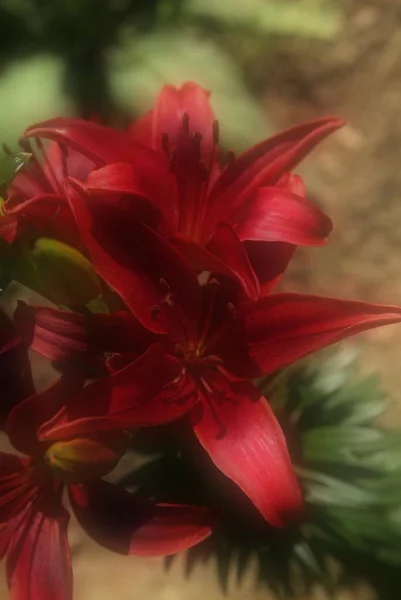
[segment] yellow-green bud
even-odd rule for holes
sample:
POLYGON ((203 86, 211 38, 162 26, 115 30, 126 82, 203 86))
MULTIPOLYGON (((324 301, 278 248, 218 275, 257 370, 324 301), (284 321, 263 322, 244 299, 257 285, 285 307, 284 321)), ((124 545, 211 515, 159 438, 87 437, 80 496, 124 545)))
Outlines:
POLYGON ((54 443, 45 454, 45 461, 55 474, 66 483, 83 483, 103 476, 112 471, 126 451, 130 437, 126 432, 117 431, 95 434, 54 443))
POLYGON ((89 260, 74 248, 60 241, 48 238, 38 238, 26 257, 33 270, 33 279, 36 283, 37 291, 56 304, 67 305, 79 305, 86 304, 101 294, 100 281, 89 260))

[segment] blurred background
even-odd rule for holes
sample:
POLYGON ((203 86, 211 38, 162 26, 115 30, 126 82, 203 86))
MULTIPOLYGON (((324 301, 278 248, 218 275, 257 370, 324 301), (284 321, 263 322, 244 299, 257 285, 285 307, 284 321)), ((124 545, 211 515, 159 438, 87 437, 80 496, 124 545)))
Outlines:
MULTIPOLYGON (((284 284, 286 289, 392 304, 401 304, 401 102, 401 0, 179 0, 0 0, 0 141, 14 148, 23 129, 32 122, 59 115, 98 116, 111 121, 138 116, 150 107, 163 83, 179 84, 190 79, 213 91, 212 101, 226 146, 237 151, 285 127, 330 113, 348 119, 348 125, 317 149, 299 170, 305 178, 309 195, 331 215, 336 229, 326 249, 299 250, 284 284)), ((134 560, 115 557, 89 543, 74 526, 70 533, 75 549, 76 600, 128 600, 145 597, 154 600, 216 600, 224 597, 213 564, 197 565, 188 580, 180 558, 166 574, 162 560, 134 560)), ((395 400, 381 420, 390 427, 401 426, 401 368, 400 325, 373 331, 358 338, 362 372, 378 371, 384 388, 395 400)), ((254 590, 254 570, 252 563, 240 589, 229 577, 227 598, 258 600, 274 597, 265 587, 254 590)), ((373 599, 375 594, 363 580, 337 591, 335 598, 373 599)), ((318 587, 307 598, 326 598, 325 592, 318 587)))

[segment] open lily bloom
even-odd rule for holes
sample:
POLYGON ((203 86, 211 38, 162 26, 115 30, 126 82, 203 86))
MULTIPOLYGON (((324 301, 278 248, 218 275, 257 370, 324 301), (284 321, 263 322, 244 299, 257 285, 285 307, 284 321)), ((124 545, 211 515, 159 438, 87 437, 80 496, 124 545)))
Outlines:
POLYGON ((26 457, 0 453, 0 510, 2 527, 0 533, 0 557, 6 557, 8 583, 12 600, 28 599, 71 600, 73 582, 67 531, 69 516, 62 502, 63 489, 67 486, 71 507, 80 524, 94 540, 113 551, 123 554, 149 556, 170 554, 192 546, 209 536, 214 518, 208 510, 194 506, 159 504, 137 498, 132 494, 100 479, 114 467, 125 451, 129 437, 127 433, 120 431, 84 436, 57 444, 42 443, 37 440, 36 433, 39 426, 77 393, 83 382, 81 377, 65 378, 59 380, 41 394, 32 396, 23 401, 10 412, 6 425, 6 431, 14 447, 26 457))
POLYGON ((70 148, 53 142, 45 149, 39 140, 36 150, 34 144, 30 144, 24 139, 24 145, 32 154, 28 165, 19 172, 9 187, 6 193, 6 200, 1 207, 0 220, 0 236, 10 243, 19 237, 28 230, 37 235, 53 237, 75 245, 77 241, 77 231, 67 203, 63 186, 63 180, 68 176, 75 176, 78 180, 85 181, 94 164, 84 156, 70 148))
MULTIPOLYGON (((251 379, 272 373, 313 352, 363 330, 401 321, 401 308, 292 294, 275 294, 257 301, 236 303, 225 286, 216 284, 213 280, 202 286, 184 258, 172 245, 143 223, 126 218, 125 229, 115 228, 112 212, 101 210, 85 196, 78 184, 71 184, 69 194, 79 229, 96 271, 119 294, 133 314, 146 327, 161 337, 133 362, 131 352, 127 352, 127 338, 121 348, 120 366, 126 365, 108 377, 90 384, 40 430, 41 440, 56 440, 79 435, 83 432, 122 429, 166 423, 187 415, 196 436, 218 468, 241 488, 270 523, 280 527, 298 515, 302 509, 302 498, 289 458, 284 437, 269 406, 250 383, 251 379)), ((52 346, 61 354, 70 352, 76 338, 84 339, 82 322, 78 323, 75 314, 53 311, 47 325, 36 309, 27 312, 23 329, 30 340, 35 340, 35 348, 41 352, 42 340, 51 341, 43 351, 51 356, 52 346), (62 337, 55 332, 63 330, 62 337)), ((118 314, 102 317, 111 318, 115 326, 118 314)), ((115 343, 110 352, 120 352, 115 343)), ((132 337, 132 351, 137 341, 132 337)), ((108 345, 105 335, 103 348, 108 345)))
POLYGON ((288 173, 324 138, 344 123, 339 119, 328 117, 295 127, 258 144, 236 158, 232 154, 224 167, 219 163, 218 128, 208 100, 208 93, 196 84, 188 83, 181 88, 164 87, 153 111, 123 133, 94 123, 69 119, 55 119, 30 127, 24 135, 51 139, 82 153, 100 168, 89 175, 85 189, 113 205, 116 217, 123 223, 127 211, 137 210, 141 219, 145 213, 157 230, 179 249, 196 269, 209 271, 236 280, 249 298, 258 298, 261 283, 264 291, 268 291, 287 264, 295 245, 318 246, 325 243, 331 230, 331 220, 305 197, 301 181, 288 173), (275 244, 267 259, 266 242, 275 244))

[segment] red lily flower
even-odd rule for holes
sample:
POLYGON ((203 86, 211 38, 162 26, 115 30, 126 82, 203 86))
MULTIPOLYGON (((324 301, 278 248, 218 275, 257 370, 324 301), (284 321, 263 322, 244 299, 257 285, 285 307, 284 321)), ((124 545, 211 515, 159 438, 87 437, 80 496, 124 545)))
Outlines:
MULTIPOLYGON (((185 260, 172 245, 143 223, 126 220, 125 229, 114 229, 113 213, 95 210, 75 183, 69 191, 75 216, 95 269, 120 295, 143 324, 164 336, 136 360, 111 375, 88 386, 51 421, 41 428, 41 439, 57 439, 78 435, 83 431, 95 431, 153 425, 168 422, 187 414, 197 437, 216 465, 246 493, 270 523, 280 526, 299 511, 302 503, 298 485, 290 464, 284 438, 266 401, 258 396, 249 379, 272 373, 315 351, 361 331, 378 326, 401 321, 401 308, 291 294, 280 294, 233 306, 224 288, 212 291, 212 284, 201 287, 185 260)), ((64 314, 62 318, 63 338, 52 337, 55 344, 68 349, 74 339, 74 328, 68 328, 68 320, 75 324, 75 317, 64 314)), ((28 332, 35 327, 34 313, 27 327, 28 332)), ((60 314, 53 311, 53 331, 60 314)), ((125 339, 122 356, 128 351, 125 339)))
POLYGON ((5 420, 10 410, 22 400, 35 393, 30 367, 28 355, 28 347, 17 334, 12 324, 4 312, 0 308, 0 388, 2 393, 0 408, 0 428, 4 427, 5 420))
POLYGON ((7 190, 6 199, 1 208, 0 225, 0 236, 10 243, 19 237, 28 229, 43 236, 53 237, 73 245, 77 245, 77 230, 65 197, 65 193, 62 183, 65 177, 72 176, 84 182, 94 165, 89 159, 68 147, 52 142, 45 151, 39 140, 37 151, 25 140, 24 145, 32 154, 30 161, 16 176, 7 190))
POLYGON ((232 155, 227 166, 221 170, 218 154, 218 130, 208 99, 208 93, 195 84, 189 83, 178 89, 166 85, 162 91, 153 112, 132 126, 125 134, 85 121, 66 119, 54 119, 29 128, 24 135, 48 138, 70 146, 93 160, 100 169, 89 174, 86 191, 103 195, 123 222, 127 213, 149 201, 158 214, 156 226, 185 256, 196 269, 209 271, 235 279, 250 298, 259 296, 259 282, 252 267, 254 263, 262 284, 269 288, 284 269, 295 245, 320 245, 325 243, 331 230, 331 220, 299 193, 299 188, 288 176, 288 172, 325 137, 344 124, 338 119, 328 117, 295 127, 255 146, 235 159, 232 155), (266 242, 275 244, 274 265, 271 260, 267 268, 260 266, 265 262, 266 242), (249 257, 245 250, 250 246, 249 257))
POLYGON ((10 439, 16 449, 29 457, 23 458, 0 452, 0 511, 2 527, 0 533, 0 557, 6 557, 8 586, 13 600, 72 600, 72 575, 69 544, 67 538, 68 514, 62 503, 63 488, 67 485, 71 507, 82 527, 99 543, 116 552, 124 554, 150 556, 174 553, 200 542, 211 533, 209 511, 198 507, 160 504, 141 500, 122 489, 96 478, 111 470, 125 450, 127 435, 122 431, 72 440, 50 446, 37 441, 36 432, 40 424, 47 419, 81 387, 82 380, 61 379, 43 393, 25 400, 10 412, 6 427, 10 439))

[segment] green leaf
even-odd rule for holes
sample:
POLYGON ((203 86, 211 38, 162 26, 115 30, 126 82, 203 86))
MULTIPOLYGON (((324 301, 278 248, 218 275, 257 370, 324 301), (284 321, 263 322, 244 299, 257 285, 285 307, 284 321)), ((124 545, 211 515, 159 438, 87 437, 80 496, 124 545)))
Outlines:
MULTIPOLYGON (((9 185, 19 170, 30 160, 31 154, 23 152, 13 153, 14 154, 5 155, 0 158, 0 188, 3 188, 9 185)), ((2 213, 2 209, 0 205, 0 216, 2 213)))
POLYGON ((306 486, 306 500, 312 505, 319 505, 353 507, 364 508, 378 503, 378 494, 373 491, 364 489, 353 483, 345 482, 325 474, 303 469, 297 469, 298 473, 304 481, 306 486))
POLYGON ((383 434, 380 431, 370 428, 355 427, 347 425, 340 426, 336 426, 316 427, 303 434, 303 454, 305 459, 315 462, 335 462, 359 465, 361 458, 361 452, 365 453, 369 450, 369 446, 380 440, 383 434))

